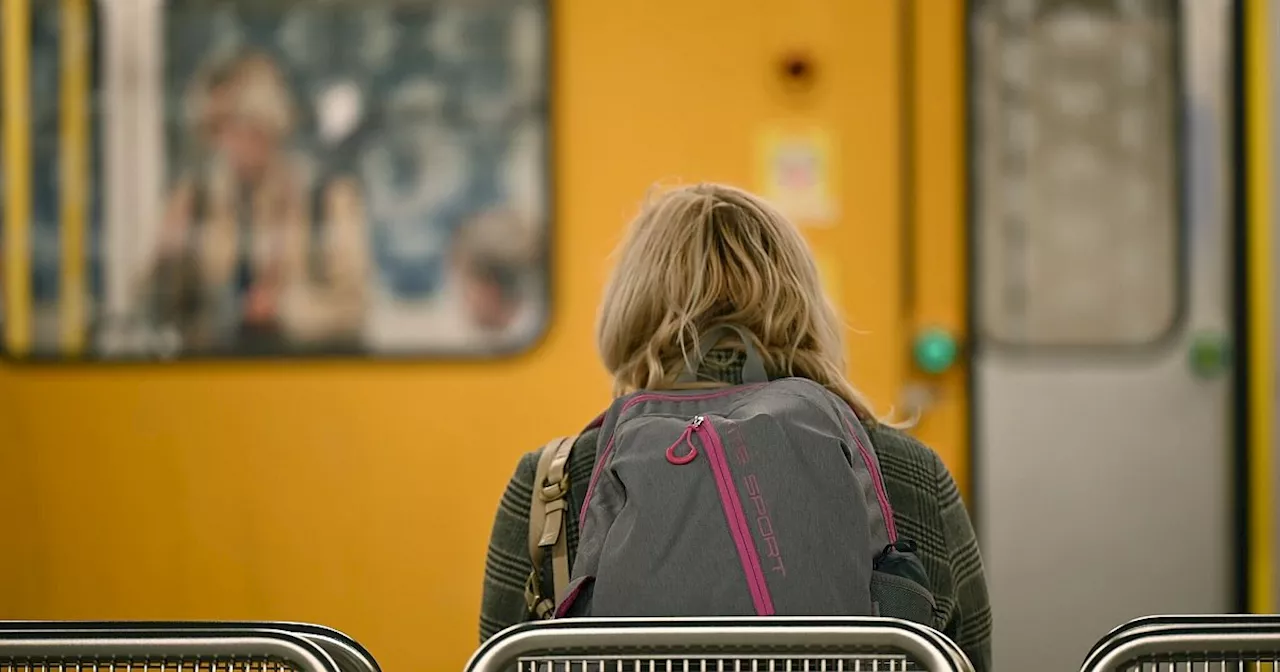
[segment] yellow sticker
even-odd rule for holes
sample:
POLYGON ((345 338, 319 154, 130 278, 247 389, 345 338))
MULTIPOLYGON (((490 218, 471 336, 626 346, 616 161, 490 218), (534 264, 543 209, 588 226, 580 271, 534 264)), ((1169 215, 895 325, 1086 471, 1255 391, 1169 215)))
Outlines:
POLYGON ((842 281, 837 264, 823 251, 814 250, 815 263, 817 267, 824 292, 837 311, 843 312, 842 281))
POLYGON ((828 133, 818 128, 779 128, 768 128, 760 134, 758 150, 761 194, 797 225, 824 227, 833 225, 838 215, 833 189, 834 158, 833 143, 828 133))

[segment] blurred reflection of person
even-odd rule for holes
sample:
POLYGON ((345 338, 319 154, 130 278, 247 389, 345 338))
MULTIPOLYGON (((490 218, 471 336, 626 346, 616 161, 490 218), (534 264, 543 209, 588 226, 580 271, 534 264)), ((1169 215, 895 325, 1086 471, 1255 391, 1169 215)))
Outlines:
POLYGON ((467 222, 457 234, 450 259, 451 288, 446 296, 454 301, 467 330, 473 333, 480 343, 496 347, 518 345, 533 337, 543 317, 540 270, 541 251, 536 233, 526 220, 508 210, 484 212, 467 222))
POLYGON ((380 308, 378 318, 371 323, 368 338, 381 349, 402 352, 485 354, 506 351, 528 344, 535 338, 545 316, 541 236, 527 219, 505 209, 483 212, 468 219, 451 238, 445 264, 445 279, 440 289, 427 300, 384 303, 380 308))
POLYGON ((184 350, 263 353, 356 347, 363 315, 367 262, 362 196, 355 178, 337 175, 313 190, 305 162, 287 146, 295 127, 294 105, 282 72, 268 56, 248 52, 216 65, 197 78, 188 93, 188 112, 202 156, 177 182, 165 209, 151 289, 157 319, 177 327, 184 350))

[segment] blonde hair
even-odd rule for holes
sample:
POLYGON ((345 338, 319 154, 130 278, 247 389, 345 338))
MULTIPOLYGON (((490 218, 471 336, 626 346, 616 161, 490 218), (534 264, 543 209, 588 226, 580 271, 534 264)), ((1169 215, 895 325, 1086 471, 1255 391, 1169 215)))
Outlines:
POLYGON ((250 51, 211 64, 195 77, 187 92, 185 104, 188 122, 199 128, 205 127, 218 116, 228 115, 248 120, 275 137, 288 136, 294 129, 296 112, 284 75, 274 61, 264 53, 250 51))
POLYGON ((868 403, 847 379, 841 323, 821 287, 820 277, 805 239, 791 222, 765 201, 740 189, 714 184, 701 184, 668 191, 649 200, 629 227, 604 294, 597 325, 598 348, 604 364, 614 378, 614 394, 620 396, 641 389, 669 389, 699 352, 699 336, 719 324, 736 324, 748 330, 769 374, 802 377, 819 383, 841 397, 863 421, 876 422, 868 403))

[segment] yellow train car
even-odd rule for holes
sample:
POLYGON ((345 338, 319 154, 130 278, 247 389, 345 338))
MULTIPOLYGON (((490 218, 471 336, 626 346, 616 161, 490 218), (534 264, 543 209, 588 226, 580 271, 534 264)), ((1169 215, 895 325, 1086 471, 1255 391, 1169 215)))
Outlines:
MULTIPOLYGON (((1110 626, 1150 612, 1272 610, 1272 386, 1271 79, 1275 73, 1265 0, 1114 1, 1077 4, 1006 0, 795 0, 783 6, 723 0, 564 0, 545 7, 550 59, 550 300, 544 334, 525 352, 495 359, 136 362, 85 362, 87 307, 73 297, 57 304, 57 363, 28 361, 40 317, 31 297, 40 146, 32 146, 33 124, 57 127, 59 287, 85 287, 93 188, 107 223, 147 218, 145 202, 165 178, 160 159, 165 15, 181 3, 3 0, 3 249, 6 364, 0 367, 0 524, 11 544, 0 556, 0 619, 290 619, 325 623, 356 635, 391 670, 459 667, 474 646, 485 548, 497 499, 520 454, 585 423, 609 402, 609 380, 593 356, 593 320, 611 251, 646 190, 657 182, 711 180, 740 184, 777 200, 802 223, 848 326, 851 376, 883 412, 918 419, 913 432, 942 454, 976 516, 996 617, 996 658, 1001 666, 1074 665, 1110 626), (40 58, 27 28, 44 16, 62 35, 56 57, 40 58), (44 118, 31 93, 43 81, 57 81, 56 104, 44 118), (94 160, 102 178, 87 188, 94 160)), ((304 12, 309 0, 272 0, 255 12, 304 12)), ((206 12, 213 31, 216 5, 193 3, 184 12, 206 12)), ((112 253, 130 254, 131 240, 116 236, 112 253)))

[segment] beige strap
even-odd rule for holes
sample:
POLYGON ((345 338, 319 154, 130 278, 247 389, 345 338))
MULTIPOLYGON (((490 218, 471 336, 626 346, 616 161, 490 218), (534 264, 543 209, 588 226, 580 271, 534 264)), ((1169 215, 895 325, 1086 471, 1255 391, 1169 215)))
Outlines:
POLYGON ((533 570, 526 585, 526 602, 530 612, 540 619, 550 618, 555 606, 564 596, 569 579, 569 569, 565 523, 569 485, 567 469, 569 456, 577 435, 555 439, 544 446, 538 460, 530 509, 529 549, 533 570), (554 601, 542 595, 542 565, 547 547, 552 549, 554 601))

